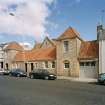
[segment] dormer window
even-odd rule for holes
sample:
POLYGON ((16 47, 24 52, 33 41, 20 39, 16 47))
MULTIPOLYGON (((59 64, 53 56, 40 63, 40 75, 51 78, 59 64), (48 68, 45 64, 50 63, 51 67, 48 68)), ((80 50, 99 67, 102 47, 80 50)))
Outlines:
POLYGON ((68 41, 64 41, 64 52, 68 52, 69 48, 69 42, 68 41))

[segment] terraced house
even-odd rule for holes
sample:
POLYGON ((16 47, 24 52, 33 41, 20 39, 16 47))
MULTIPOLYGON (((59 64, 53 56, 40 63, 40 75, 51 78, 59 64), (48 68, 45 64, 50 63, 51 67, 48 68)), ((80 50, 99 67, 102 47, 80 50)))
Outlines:
POLYGON ((70 27, 64 31, 65 32, 58 37, 59 38, 53 39, 49 39, 47 36, 42 43, 36 43, 34 47, 30 50, 23 50, 23 49, 19 44, 15 42, 11 43, 10 44, 5 50, 7 55, 7 59, 9 57, 11 57, 11 60, 6 60, 6 65, 9 65, 9 68, 21 68, 25 70, 28 73, 34 69, 40 68, 39 69, 43 68, 49 70, 49 71, 58 75, 63 76, 86 78, 97 78, 99 73, 101 73, 105 71, 105 67, 104 63, 105 63, 104 55, 105 49, 104 50, 105 42, 105 30, 104 30, 102 25, 98 25, 97 28, 97 40, 89 41, 84 41, 80 36, 80 35, 74 28, 70 27))

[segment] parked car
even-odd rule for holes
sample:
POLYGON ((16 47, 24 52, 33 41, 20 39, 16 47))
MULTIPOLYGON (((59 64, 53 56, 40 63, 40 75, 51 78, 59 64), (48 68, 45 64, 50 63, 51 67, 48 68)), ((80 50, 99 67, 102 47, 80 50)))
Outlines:
POLYGON ((0 69, 0 75, 3 75, 4 70, 2 69, 0 69))
POLYGON ((98 83, 103 84, 105 84, 105 73, 103 73, 99 75, 98 79, 98 83))
POLYGON ((33 70, 33 71, 29 73, 29 77, 32 79, 36 78, 37 79, 43 79, 50 80, 54 80, 58 77, 56 75, 48 72, 47 70, 43 69, 36 69, 38 70, 33 70))
POLYGON ((2 69, 1 71, 0 69, 0 75, 9 75, 9 72, 11 71, 2 69))
POLYGON ((26 77, 27 75, 28 74, 24 71, 20 69, 14 69, 10 71, 9 75, 11 76, 22 77, 26 77))
POLYGON ((3 75, 9 75, 10 71, 8 70, 4 70, 3 75))

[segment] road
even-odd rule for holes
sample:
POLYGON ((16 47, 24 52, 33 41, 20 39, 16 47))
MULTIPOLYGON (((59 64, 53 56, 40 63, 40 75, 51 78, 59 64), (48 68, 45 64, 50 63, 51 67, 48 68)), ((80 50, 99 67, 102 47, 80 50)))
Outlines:
POLYGON ((105 105, 105 86, 93 84, 76 82, 72 82, 67 80, 57 80, 53 81, 43 80, 38 80, 34 79, 24 78, 6 77, 0 76, 0 105, 105 105))

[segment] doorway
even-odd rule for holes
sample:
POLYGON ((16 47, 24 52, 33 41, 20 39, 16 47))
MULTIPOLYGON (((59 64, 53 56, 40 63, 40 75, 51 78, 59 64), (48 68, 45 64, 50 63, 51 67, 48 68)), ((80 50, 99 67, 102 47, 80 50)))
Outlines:
POLYGON ((34 66, 32 62, 31 65, 31 72, 34 68, 34 66))
POLYGON ((25 70, 27 73, 27 63, 25 63, 25 70))

